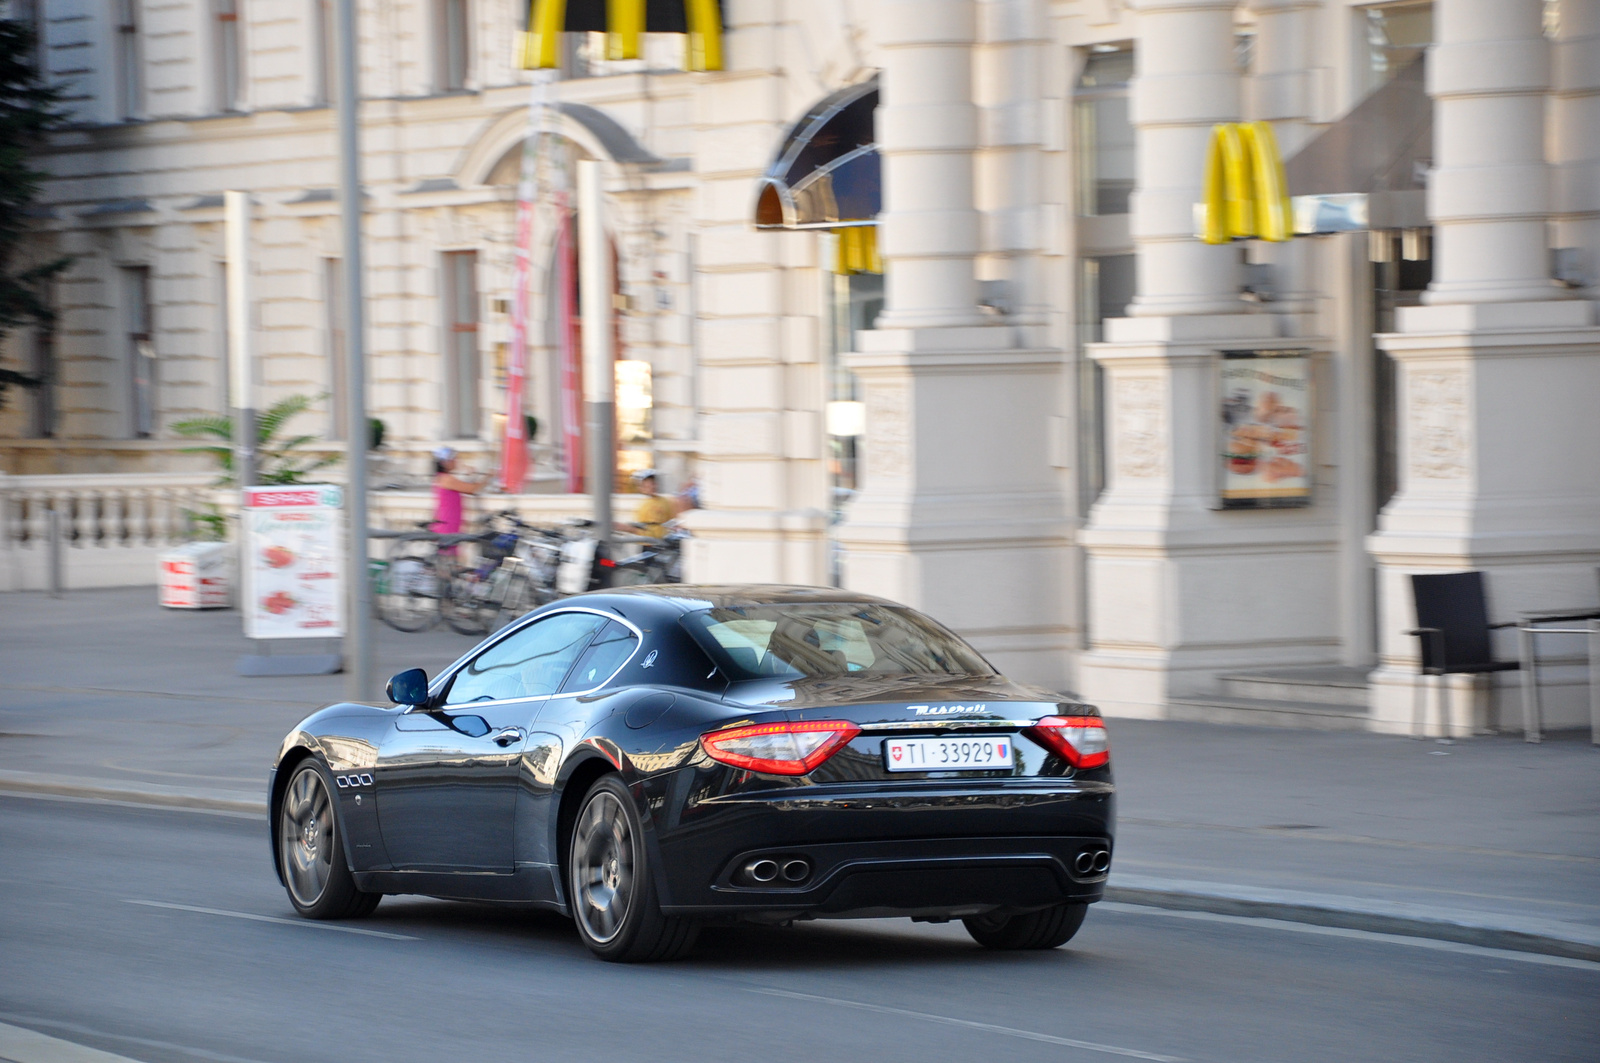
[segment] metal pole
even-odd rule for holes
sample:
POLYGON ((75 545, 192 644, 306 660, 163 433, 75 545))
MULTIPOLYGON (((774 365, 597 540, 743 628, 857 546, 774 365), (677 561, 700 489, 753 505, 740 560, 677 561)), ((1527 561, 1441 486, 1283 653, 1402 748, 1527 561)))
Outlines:
POLYGON ((611 256, 604 225, 599 163, 592 160, 577 161, 580 279, 583 327, 584 387, 588 416, 590 444, 590 482, 597 536, 603 548, 608 546, 613 530, 612 498, 615 463, 615 356, 612 323, 614 282, 611 256))
POLYGON ((224 193, 225 253, 226 264, 229 388, 229 403, 232 408, 234 464, 239 490, 255 485, 257 474, 257 453, 255 411, 253 403, 253 369, 251 319, 251 271, 250 248, 251 203, 248 193, 230 190, 224 193))
POLYGON ((343 245, 342 264, 346 304, 347 476, 346 508, 347 528, 345 669, 347 699, 358 702, 372 696, 371 590, 367 570, 367 465, 368 426, 365 396, 364 322, 358 105, 358 69, 355 0, 338 0, 336 24, 337 52, 337 124, 343 245))
POLYGON ((48 512, 48 557, 50 597, 61 598, 64 586, 63 527, 61 511, 53 506, 48 512))

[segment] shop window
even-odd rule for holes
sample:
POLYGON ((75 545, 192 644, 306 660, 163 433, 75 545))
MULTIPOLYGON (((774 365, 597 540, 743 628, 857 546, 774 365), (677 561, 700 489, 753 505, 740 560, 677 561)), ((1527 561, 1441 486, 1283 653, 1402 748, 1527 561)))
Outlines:
POLYGON ((1431 3, 1405 3, 1366 8, 1363 12, 1368 62, 1369 88, 1374 89, 1382 85, 1423 55, 1433 38, 1433 7, 1431 3))
POLYGON ((121 268, 122 305, 125 333, 124 346, 128 377, 130 435, 139 438, 151 437, 155 427, 156 356, 153 334, 153 315, 150 300, 150 272, 147 266, 121 268))
POLYGON ((480 424, 478 335, 479 317, 476 278, 477 255, 475 251, 446 252, 443 256, 445 327, 445 430, 451 438, 474 438, 478 436, 480 424))
POLYGON ((652 467, 653 410, 652 367, 648 361, 619 358, 615 364, 615 410, 617 435, 619 447, 617 458, 617 478, 619 484, 631 484, 630 477, 635 472, 652 467))
POLYGON ((1103 340, 1105 319, 1123 316, 1135 293, 1136 256, 1132 254, 1112 254, 1086 257, 1080 260, 1079 304, 1078 315, 1080 339, 1079 349, 1078 402, 1080 490, 1081 511, 1085 513, 1105 488, 1105 392, 1103 367, 1087 356, 1086 345, 1103 340))
POLYGON ((1078 161, 1077 212, 1085 216, 1128 214, 1129 200, 1135 182, 1135 139, 1129 111, 1129 85, 1134 73, 1134 55, 1131 45, 1102 45, 1090 53, 1075 91, 1076 156, 1078 161))
POLYGON ((470 56, 470 0, 435 0, 436 86, 440 92, 463 91, 467 86, 470 56))
POLYGON ((239 14, 240 0, 213 0, 215 19, 215 76, 217 110, 232 111, 241 109, 243 58, 239 14))
POLYGON ((114 67, 118 117, 123 120, 131 120, 140 117, 143 111, 143 82, 141 66, 141 48, 138 23, 138 0, 114 0, 116 24, 114 67))

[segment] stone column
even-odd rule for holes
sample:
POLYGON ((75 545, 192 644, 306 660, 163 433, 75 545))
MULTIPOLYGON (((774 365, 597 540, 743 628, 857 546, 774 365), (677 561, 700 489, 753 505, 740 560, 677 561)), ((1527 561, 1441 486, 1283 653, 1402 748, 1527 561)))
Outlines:
POLYGON ((977 207, 982 211, 984 256, 978 270, 984 280, 1001 282, 1000 307, 1015 324, 1040 325, 1052 302, 1041 273, 1039 255, 1044 246, 1043 202, 1049 197, 1042 184, 1041 159, 1044 138, 1045 50, 1050 39, 1042 0, 981 0, 978 7, 982 42, 976 53, 974 93, 980 107, 980 139, 983 146, 977 157, 977 207))
MULTIPOLYGON (((1282 156, 1290 158, 1315 135, 1310 125, 1312 76, 1317 57, 1312 46, 1312 19, 1317 6, 1312 0, 1250 0, 1250 7, 1258 17, 1252 76, 1248 84, 1247 119, 1271 121, 1282 156)), ((1315 294, 1312 284, 1314 241, 1293 240, 1278 244, 1260 243, 1253 248, 1253 260, 1273 266, 1273 310, 1284 313, 1310 312, 1315 294)))
POLYGON ((1549 180, 1544 151, 1545 94, 1549 86, 1549 44, 1542 34, 1543 5, 1536 0, 1443 0, 1435 5, 1436 43, 1428 55, 1428 90, 1435 103, 1435 168, 1428 183, 1429 212, 1434 225, 1434 279, 1425 300, 1430 303, 1510 302, 1554 298, 1561 293, 1551 285, 1545 224, 1549 208, 1549 180))
POLYGON ((755 231, 751 226, 752 189, 788 127, 810 100, 791 98, 781 57, 782 15, 766 5, 726 5, 725 73, 700 75, 692 96, 697 189, 694 199, 694 343, 699 372, 699 472, 704 508, 688 513, 687 579, 697 583, 828 583, 826 547, 828 480, 823 460, 822 385, 816 243, 809 236, 755 231))
POLYGON ((883 160, 884 215, 880 223, 880 249, 895 267, 886 271, 886 306, 879 327, 896 328, 981 324, 973 262, 979 248, 979 216, 974 205, 973 153, 978 144, 978 113, 973 98, 972 67, 976 25, 974 0, 877 0, 875 25, 882 54, 884 86, 877 115, 877 136, 883 160))
POLYGON ((1600 295, 1600 137, 1595 134, 1600 128, 1600 0, 1561 0, 1558 11, 1558 24, 1552 46, 1552 93, 1549 135, 1549 157, 1552 169, 1553 245, 1558 248, 1573 248, 1582 251, 1577 267, 1587 273, 1587 296, 1600 295))
MULTIPOLYGON (((1240 81, 1233 60, 1232 3, 1215 0, 1140 0, 1133 104, 1139 154, 1132 224, 1139 261, 1137 294, 1128 317, 1106 322, 1106 341, 1089 351, 1105 370, 1108 484, 1079 537, 1088 559, 1088 649, 1079 661, 1081 692, 1109 714, 1154 717, 1179 716, 1182 700, 1212 694, 1221 673, 1272 666, 1320 665, 1337 661, 1337 510, 1325 483, 1316 487, 1309 509, 1220 512, 1217 501, 1220 351, 1326 347, 1325 342, 1297 337, 1298 323, 1290 315, 1254 312, 1240 299, 1240 246, 1206 246, 1194 234, 1193 208, 1200 200, 1211 125, 1240 118, 1240 81)), ((1314 428, 1312 455, 1326 455, 1330 434, 1328 375, 1319 357, 1313 387, 1321 408, 1302 411, 1314 428)))
POLYGON ((1195 239, 1194 205, 1201 200, 1205 157, 1213 124, 1240 117, 1239 80, 1233 59, 1232 0, 1138 0, 1139 26, 1131 109, 1136 132, 1136 189, 1132 197, 1132 232, 1138 256, 1137 294, 1129 314, 1137 317, 1238 312, 1239 308, 1240 252, 1230 246, 1208 246, 1195 239))
MULTIPOLYGON (((861 379, 867 410, 863 483, 838 533, 846 586, 921 607, 962 633, 1013 678, 1064 687, 1071 639, 1066 620, 1067 534, 1065 503, 1050 457, 1050 424, 1059 400, 1061 352, 1021 346, 1019 331, 978 311, 974 266, 980 223, 974 200, 974 151, 978 142, 972 67, 976 25, 975 0, 875 0, 884 98, 877 117, 886 189, 880 233, 887 280, 886 309, 876 329, 865 331, 847 362, 861 379)), ((1006 90, 1000 83, 987 83, 980 94, 989 99, 1006 90)))
MULTIPOLYGON (((1600 336, 1594 303, 1571 299, 1549 279, 1546 237, 1549 185, 1542 138, 1548 47, 1542 35, 1539 0, 1440 0, 1435 9, 1440 42, 1430 65, 1429 91, 1436 99, 1436 154, 1440 167, 1430 183, 1430 208, 1436 224, 1435 279, 1425 306, 1400 311, 1397 331, 1378 340, 1400 365, 1401 485, 1368 545, 1379 566, 1380 664, 1370 684, 1375 727, 1409 731, 1416 666, 1409 574, 1470 569, 1485 570, 1491 621, 1516 619, 1519 610, 1594 605, 1595 564, 1600 561, 1600 422, 1592 407, 1600 389, 1600 336)), ((1451 719, 1440 724, 1429 714, 1430 733, 1467 734, 1485 728, 1519 728, 1518 698, 1455 696, 1451 719)), ((1585 720, 1582 668, 1558 669, 1546 679, 1547 726, 1577 726, 1585 720)), ((1517 647, 1509 634, 1495 644, 1498 657, 1514 657, 1517 647)), ((1559 151, 1592 149, 1592 129, 1583 130, 1579 145, 1558 144, 1559 151)), ((1471 693, 1470 677, 1453 677, 1462 695, 1471 693)))

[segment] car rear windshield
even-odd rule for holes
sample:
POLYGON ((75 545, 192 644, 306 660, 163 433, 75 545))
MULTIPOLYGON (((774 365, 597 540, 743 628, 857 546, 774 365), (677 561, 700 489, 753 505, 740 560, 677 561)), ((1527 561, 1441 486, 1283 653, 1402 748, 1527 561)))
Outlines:
POLYGON ((925 676, 994 675, 994 670, 969 645, 925 616, 905 608, 881 605, 806 603, 722 607, 693 613, 682 618, 686 628, 731 680, 771 678, 794 679, 810 677, 921 675, 925 676))

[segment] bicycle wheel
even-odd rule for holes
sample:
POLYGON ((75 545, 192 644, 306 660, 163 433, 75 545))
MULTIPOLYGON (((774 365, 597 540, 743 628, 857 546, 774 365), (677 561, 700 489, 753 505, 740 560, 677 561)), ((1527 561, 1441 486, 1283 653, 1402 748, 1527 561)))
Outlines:
POLYGON ((378 572, 373 588, 375 608, 380 619, 390 627, 403 632, 418 632, 431 627, 439 617, 438 581, 434 565, 434 550, 430 542, 411 541, 397 545, 385 567, 378 572))
POLYGON ((493 630, 497 630, 518 619, 542 603, 538 600, 537 589, 526 572, 518 571, 510 574, 506 577, 504 592, 498 605, 498 609, 493 622, 493 630))
POLYGON ((462 569, 451 574, 446 581, 444 597, 440 604, 440 612, 447 625, 459 634, 473 636, 486 634, 499 606, 489 597, 491 588, 489 580, 480 578, 473 569, 462 569))

